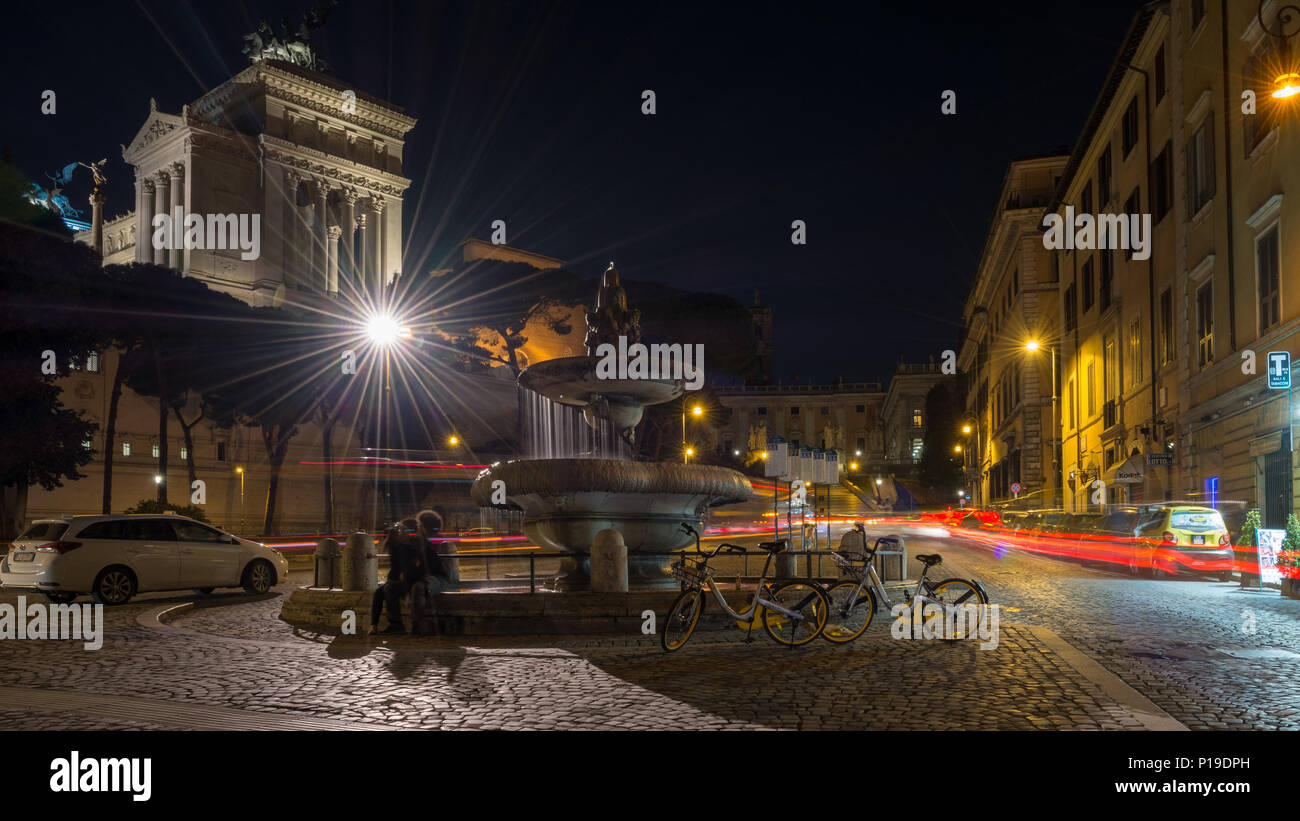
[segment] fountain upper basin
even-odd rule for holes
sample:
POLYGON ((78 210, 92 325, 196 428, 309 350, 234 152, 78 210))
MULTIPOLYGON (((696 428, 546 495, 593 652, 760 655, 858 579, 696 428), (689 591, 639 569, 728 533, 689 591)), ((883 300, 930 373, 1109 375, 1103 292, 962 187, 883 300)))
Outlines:
POLYGON ((592 356, 574 356, 541 361, 526 368, 518 377, 518 385, 558 403, 583 408, 587 423, 595 428, 595 419, 608 418, 620 430, 634 427, 641 420, 643 407, 664 403, 680 397, 684 391, 681 380, 667 379, 602 379, 597 376, 596 368, 599 358, 592 356))
POLYGON ((600 529, 613 528, 623 535, 629 554, 629 581, 635 587, 671 585, 671 578, 663 572, 664 554, 693 545, 693 538, 679 527, 684 521, 701 530, 705 512, 710 506, 748 501, 754 494, 750 480, 735 470, 711 466, 570 458, 566 459, 514 460, 491 465, 480 473, 471 487, 471 498, 478 505, 521 509, 524 513, 524 532, 537 546, 557 551, 587 553, 600 529), (493 483, 504 481, 507 505, 492 505, 493 483))

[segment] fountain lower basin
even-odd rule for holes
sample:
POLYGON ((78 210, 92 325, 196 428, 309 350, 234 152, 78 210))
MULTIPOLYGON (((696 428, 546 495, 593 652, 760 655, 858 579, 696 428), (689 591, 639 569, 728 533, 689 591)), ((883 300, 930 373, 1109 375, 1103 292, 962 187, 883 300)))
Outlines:
MULTIPOLYGON (((555 552, 588 553, 597 532, 610 527, 621 532, 628 547, 629 589, 665 589, 675 585, 667 570, 671 552, 693 545, 693 539, 679 528, 684 521, 701 530, 706 512, 711 506, 748 501, 754 494, 750 481, 739 472, 722 467, 624 460, 563 458, 518 460, 495 463, 482 471, 471 487, 471 497, 477 505, 522 509, 525 533, 538 547, 555 552), (493 483, 504 481, 507 504, 492 505, 493 483)), ((565 567, 557 587, 567 590, 589 589, 590 581, 588 559, 576 556, 565 567)))

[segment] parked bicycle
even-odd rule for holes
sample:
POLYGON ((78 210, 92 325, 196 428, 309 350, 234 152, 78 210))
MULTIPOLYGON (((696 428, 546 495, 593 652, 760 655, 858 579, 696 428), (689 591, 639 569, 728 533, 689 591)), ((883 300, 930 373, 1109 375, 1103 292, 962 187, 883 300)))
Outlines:
MULTIPOLYGON (((882 545, 896 543, 892 537, 879 537, 871 548, 867 548, 865 529, 861 523, 855 523, 854 529, 862 538, 864 553, 831 551, 835 563, 850 579, 833 584, 827 592, 832 608, 821 636, 832 643, 848 643, 860 636, 870 624, 879 602, 892 612, 894 604, 875 569, 873 562, 882 545)), ((903 591, 904 603, 913 607, 921 606, 923 619, 943 618, 954 607, 969 604, 988 605, 988 597, 980 582, 953 577, 935 583, 926 579, 930 569, 942 563, 941 554, 926 554, 914 556, 925 565, 914 589, 903 591)), ((950 638, 963 639, 977 635, 978 619, 974 625, 959 619, 956 623, 959 632, 950 638)))
POLYGON ((681 583, 683 590, 670 609, 660 637, 665 652, 677 651, 690 639, 705 608, 704 590, 709 589, 722 609, 739 623, 748 626, 746 641, 752 641, 753 622, 760 619, 764 629, 775 642, 792 647, 805 645, 818 637, 826 624, 830 603, 824 591, 813 582, 793 581, 772 585, 766 579, 774 557, 786 549, 788 540, 759 543, 768 555, 763 571, 754 587, 749 607, 738 613, 730 607, 717 584, 713 582, 713 570, 707 565, 718 553, 745 554, 744 547, 723 543, 706 555, 700 548, 700 534, 686 522, 681 528, 694 537, 698 559, 685 556, 671 566, 673 574, 681 583))

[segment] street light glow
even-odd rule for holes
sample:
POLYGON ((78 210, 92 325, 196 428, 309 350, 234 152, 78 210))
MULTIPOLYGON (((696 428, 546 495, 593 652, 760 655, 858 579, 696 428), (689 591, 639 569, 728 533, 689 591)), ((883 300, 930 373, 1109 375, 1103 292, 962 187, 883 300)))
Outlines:
POLYGON ((858 468, 858 465, 855 461, 849 465, 850 470, 855 470, 855 472, 858 468))
POLYGON ((161 484, 164 478, 160 475, 155 475, 154 480, 156 484, 161 484))
POLYGON ((366 326, 366 334, 376 345, 387 346, 392 344, 405 333, 409 337, 410 333, 409 329, 403 329, 394 318, 388 315, 375 315, 368 322, 366 326))
POLYGON ((695 405, 692 410, 693 415, 698 416, 702 415, 703 411, 702 407, 698 405, 695 405))
POLYGON ((969 425, 963 425, 962 431, 965 435, 971 433, 971 426, 969 425))
POLYGON ((1273 98, 1283 99, 1288 98, 1300 93, 1300 73, 1290 72, 1278 77, 1275 81, 1276 89, 1272 94, 1273 98))
POLYGON ((1027 351, 1032 352, 1037 351, 1039 347, 1039 342, 1036 340, 1031 340, 1026 343, 1025 347, 1027 351))
POLYGON ((954 451, 955 453, 959 453, 962 451, 962 447, 960 445, 956 445, 955 447, 954 445, 954 451))
POLYGON ((449 445, 454 446, 459 445, 459 438, 455 435, 451 435, 448 440, 449 445))

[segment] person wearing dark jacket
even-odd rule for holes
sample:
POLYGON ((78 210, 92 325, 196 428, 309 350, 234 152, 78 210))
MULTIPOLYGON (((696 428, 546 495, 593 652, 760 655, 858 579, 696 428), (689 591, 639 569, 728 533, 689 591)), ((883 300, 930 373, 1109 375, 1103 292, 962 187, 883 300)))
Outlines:
POLYGON ((416 576, 416 567, 421 563, 420 546, 423 542, 414 533, 419 523, 414 519, 407 519, 387 530, 385 543, 390 560, 390 567, 386 581, 378 586, 372 598, 371 617, 371 635, 379 632, 378 625, 386 603, 388 610, 389 626, 382 632, 388 634, 404 634, 405 628, 402 619, 401 603, 410 588, 410 584, 416 576))
POLYGON ((433 598, 448 587, 450 575, 446 560, 439 555, 439 545, 436 541, 442 526, 441 516, 431 510, 423 510, 418 515, 417 539, 419 543, 410 581, 413 634, 432 633, 433 614, 429 611, 427 620, 425 612, 432 609, 433 598))

